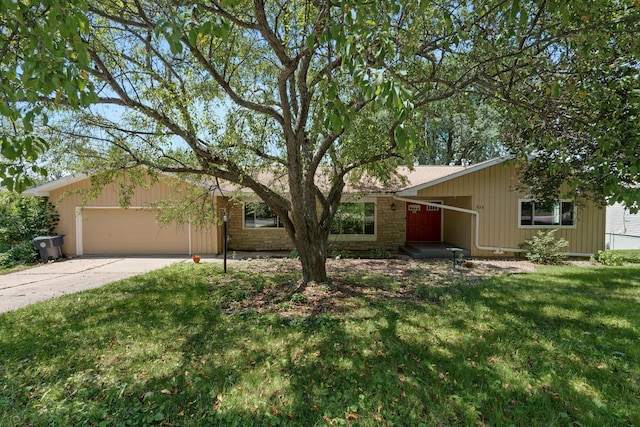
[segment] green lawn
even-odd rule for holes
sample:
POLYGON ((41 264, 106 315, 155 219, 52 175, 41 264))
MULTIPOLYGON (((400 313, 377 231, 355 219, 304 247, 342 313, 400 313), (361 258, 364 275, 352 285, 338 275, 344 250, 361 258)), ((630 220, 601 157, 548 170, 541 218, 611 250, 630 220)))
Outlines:
POLYGON ((338 287, 316 285, 305 293, 295 292, 298 274, 285 270, 268 273, 253 267, 224 276, 211 264, 184 264, 94 290, 53 300, 0 316, 0 426, 97 426, 268 425, 523 426, 640 426, 640 267, 543 267, 535 273, 499 277, 474 285, 455 279, 446 287, 431 282, 428 268, 409 271, 406 276, 344 275, 338 287), (314 315, 295 316, 313 301, 314 315), (339 292, 340 301, 329 298, 339 292))

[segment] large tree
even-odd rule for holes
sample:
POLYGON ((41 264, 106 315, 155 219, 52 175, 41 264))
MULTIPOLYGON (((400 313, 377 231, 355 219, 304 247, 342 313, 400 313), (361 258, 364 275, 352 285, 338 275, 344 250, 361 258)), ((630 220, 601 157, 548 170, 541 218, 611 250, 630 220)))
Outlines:
POLYGON ((588 198, 601 202, 623 202, 635 213, 640 207, 640 38, 640 1, 608 1, 604 2, 572 2, 563 19, 565 31, 572 35, 553 45, 552 55, 536 77, 523 79, 524 84, 514 89, 505 84, 505 79, 496 87, 501 96, 518 106, 506 112, 510 129, 506 134, 507 146, 523 161, 522 176, 531 193, 551 200, 561 197, 588 198))
MULTIPOLYGON (((406 121, 429 110, 430 105, 460 95, 496 101, 526 112, 545 110, 544 99, 558 99, 564 88, 558 81, 574 64, 585 72, 593 62, 589 52, 577 48, 582 42, 613 38, 632 42, 638 11, 632 1, 589 1, 590 8, 606 7, 608 12, 591 16, 574 2, 534 0, 472 0, 440 3, 408 0, 252 1, 245 0, 159 1, 87 0, 87 27, 80 40, 68 44, 89 55, 88 65, 68 54, 68 60, 84 71, 97 96, 95 106, 73 114, 73 121, 54 125, 64 139, 82 140, 81 154, 98 159, 103 168, 128 168, 143 165, 152 170, 219 178, 250 188, 278 215, 300 254, 304 281, 324 281, 327 240, 348 176, 362 171, 388 178, 397 158, 410 158, 412 132, 406 121), (264 171, 286 178, 283 190, 259 179, 264 171)), ((39 102, 61 109, 80 104, 67 93, 38 97, 39 102)), ((68 40, 63 33, 55 33, 53 39, 68 40)), ((592 107, 584 102, 576 108, 592 107)))

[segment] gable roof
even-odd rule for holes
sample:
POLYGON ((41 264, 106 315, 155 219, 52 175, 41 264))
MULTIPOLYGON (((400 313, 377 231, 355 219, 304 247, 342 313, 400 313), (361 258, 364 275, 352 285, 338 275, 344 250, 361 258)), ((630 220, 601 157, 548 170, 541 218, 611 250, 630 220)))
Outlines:
MULTIPOLYGON (((416 196, 418 191, 443 182, 499 164, 512 158, 512 156, 505 156, 468 166, 455 165, 449 166, 419 165, 412 168, 402 167, 398 171, 401 176, 405 177, 404 181, 395 180, 389 183, 383 184, 379 180, 363 178, 361 182, 345 186, 345 193, 352 193, 356 192, 374 194, 387 194, 394 193, 400 196, 416 196)), ((24 195, 35 196, 49 196, 52 191, 83 180, 89 178, 88 174, 81 173, 75 175, 64 177, 24 191, 24 195)), ((279 185, 284 187, 284 178, 262 173, 258 178, 263 182, 269 182, 273 186, 279 185)), ((223 187, 226 192, 240 191, 247 190, 238 185, 224 182, 223 187)))
MULTIPOLYGON (((446 171, 440 176, 434 174, 431 176, 425 176, 419 183, 405 187, 396 193, 400 196, 417 196, 419 191, 437 184, 472 173, 476 172, 481 170, 504 162, 513 158, 513 156, 504 156, 485 161, 477 164, 465 167, 463 166, 444 166, 441 168, 451 168, 446 171)), ((430 168, 438 168, 433 166, 430 168)))

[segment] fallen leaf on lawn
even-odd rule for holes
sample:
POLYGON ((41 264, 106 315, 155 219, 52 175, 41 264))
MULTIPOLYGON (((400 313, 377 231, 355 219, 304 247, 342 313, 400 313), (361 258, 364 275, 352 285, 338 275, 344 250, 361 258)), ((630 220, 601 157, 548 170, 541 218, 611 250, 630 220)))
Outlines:
POLYGON ((272 414, 276 416, 280 415, 281 411, 272 404, 271 406, 271 410, 272 414))
POLYGON ((445 378, 445 374, 441 372, 438 374, 438 376, 440 379, 444 379, 445 378))
POLYGON ((348 413, 346 417, 347 420, 355 420, 359 418, 359 416, 357 414, 353 413, 348 413))
POLYGON ((170 395, 172 393, 167 389, 163 389, 162 388, 161 393, 166 395, 170 395))

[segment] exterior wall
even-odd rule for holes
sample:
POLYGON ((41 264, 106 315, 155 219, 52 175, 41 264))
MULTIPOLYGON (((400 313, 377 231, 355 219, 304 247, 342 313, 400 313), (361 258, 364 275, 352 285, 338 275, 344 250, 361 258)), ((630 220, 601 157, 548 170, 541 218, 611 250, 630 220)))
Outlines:
POLYGON ((287 251, 293 249, 293 245, 287 233, 284 228, 266 228, 244 229, 244 220, 243 203, 231 202, 225 199, 219 203, 220 208, 226 208, 228 216, 227 235, 228 233, 228 250, 245 251, 287 251))
MULTIPOLYGON (((519 200, 527 196, 513 190, 516 184, 515 165, 502 163, 421 190, 418 194, 419 198, 425 200, 452 197, 470 197, 470 209, 479 212, 479 245, 505 248, 516 248, 543 228, 518 228, 518 208, 519 200)), ((583 206, 578 206, 576 218, 576 228, 559 228, 555 237, 566 239, 570 244, 566 251, 573 253, 592 254, 605 247, 605 210, 590 202, 583 206)), ((470 247, 472 256, 495 256, 494 251, 478 250, 472 243, 470 247)), ((475 230, 475 219, 470 217, 470 233, 473 243, 475 230)), ((504 256, 512 256, 515 254, 505 249, 504 256)), ((444 213, 450 218, 452 211, 444 213)), ((466 219, 462 225, 468 227, 466 219)))
MULTIPOLYGON (((348 250, 361 251, 375 249, 384 249, 396 252, 405 241, 405 203, 396 201, 390 196, 376 197, 376 236, 360 236, 353 238, 333 235, 329 237, 329 251, 338 250, 348 250), (395 211, 390 207, 395 204, 395 211)), ((219 207, 225 206, 229 214, 228 219, 228 250, 247 251, 266 251, 291 250, 294 246, 286 231, 282 228, 274 229, 244 229, 243 207, 242 203, 232 203, 221 201, 219 207)))
POLYGON ((382 249, 390 251, 398 251, 400 246, 405 243, 406 229, 406 203, 394 200, 392 196, 381 196, 376 198, 376 235, 370 239, 366 240, 359 238, 350 238, 346 236, 331 235, 329 238, 329 252, 335 250, 366 251, 376 249, 382 249), (396 208, 392 211, 392 203, 396 208))
MULTIPOLYGON (((119 207, 119 187, 118 183, 107 184, 98 196, 83 203, 83 196, 75 192, 89 189, 91 186, 89 177, 87 179, 61 188, 51 192, 50 197, 51 202, 56 204, 61 219, 55 232, 65 235, 62 251, 65 255, 72 256, 77 255, 76 238, 76 208, 85 207, 96 207, 115 208, 119 207)), ((218 254, 220 250, 217 225, 200 229, 194 226, 191 227, 191 252, 201 254, 218 254)), ((164 182, 158 182, 148 188, 136 187, 130 201, 130 207, 146 207, 157 201, 170 198, 175 191, 174 187, 164 182)), ((189 225, 170 224, 165 227, 186 228, 189 225)))
MULTIPOLYGON (((472 240, 472 229, 473 215, 446 209, 443 212, 444 221, 443 240, 456 246, 463 248, 471 248, 473 243, 472 240)), ((464 196, 462 197, 448 197, 444 199, 444 204, 465 209, 471 209, 471 197, 464 196)))

